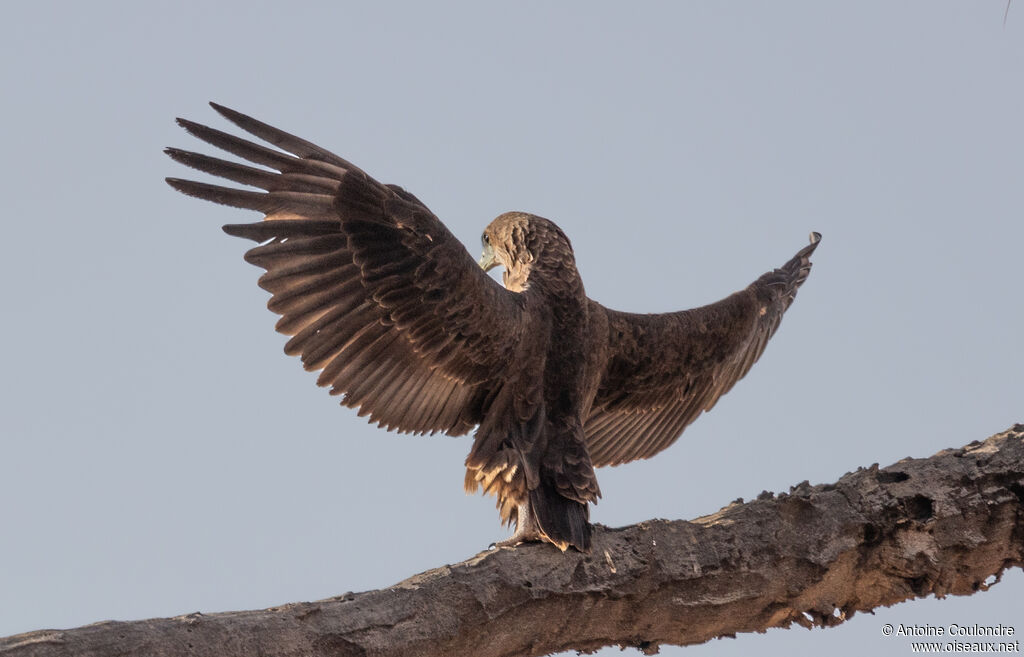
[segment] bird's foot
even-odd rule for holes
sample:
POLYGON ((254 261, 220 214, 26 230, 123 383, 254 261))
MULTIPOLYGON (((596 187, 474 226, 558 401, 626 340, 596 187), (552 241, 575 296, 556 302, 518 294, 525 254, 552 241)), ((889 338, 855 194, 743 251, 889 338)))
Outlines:
POLYGON ((514 547, 524 543, 541 542, 552 542, 564 551, 568 544, 554 543, 539 527, 528 503, 523 503, 519 505, 515 519, 516 525, 516 530, 510 538, 490 544, 489 549, 498 549, 504 547, 514 547))
POLYGON ((523 543, 536 542, 542 542, 546 540, 539 532, 517 532, 511 537, 504 540, 495 542, 490 545, 488 549, 496 549, 504 547, 514 547, 523 543))

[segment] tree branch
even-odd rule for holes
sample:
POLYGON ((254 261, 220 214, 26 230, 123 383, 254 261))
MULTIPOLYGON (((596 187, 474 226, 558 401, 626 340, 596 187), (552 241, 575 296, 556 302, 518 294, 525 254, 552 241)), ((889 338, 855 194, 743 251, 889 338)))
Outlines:
POLYGON ((923 459, 906 459, 880 470, 876 465, 847 474, 834 484, 811 486, 805 481, 783 494, 764 493, 755 501, 734 504, 692 522, 654 520, 619 529, 596 527, 593 554, 560 553, 547 543, 484 552, 464 562, 422 573, 390 588, 268 609, 128 622, 105 622, 65 631, 43 630, 0 639, 0 657, 102 656, 127 654, 217 656, 476 655, 480 656, 541 655, 565 649, 588 650, 615 644, 656 652, 659 643, 696 644, 717 637, 795 624, 835 626, 859 612, 925 595, 968 595, 988 588, 1007 567, 1022 565, 1024 550, 1024 424, 1004 433, 923 459))

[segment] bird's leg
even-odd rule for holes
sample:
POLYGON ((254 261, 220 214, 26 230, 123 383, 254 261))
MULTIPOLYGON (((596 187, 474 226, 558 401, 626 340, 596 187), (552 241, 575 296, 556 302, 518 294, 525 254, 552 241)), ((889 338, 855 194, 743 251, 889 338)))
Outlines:
POLYGON ((516 530, 511 538, 494 543, 494 547, 510 547, 518 545, 525 542, 535 542, 544 540, 544 536, 540 531, 530 507, 529 502, 526 501, 518 505, 516 523, 516 530))

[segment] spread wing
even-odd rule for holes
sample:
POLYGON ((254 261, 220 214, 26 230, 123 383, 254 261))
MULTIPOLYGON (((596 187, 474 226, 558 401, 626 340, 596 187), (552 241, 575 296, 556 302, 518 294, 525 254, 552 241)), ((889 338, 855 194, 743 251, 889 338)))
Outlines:
POLYGON ((744 376, 761 355, 811 268, 810 258, 820 239, 820 233, 811 233, 811 242, 780 268, 765 274, 745 289, 713 304, 690 310, 661 314, 633 314, 603 309, 609 320, 609 355, 606 370, 584 426, 593 466, 614 465, 653 456, 673 443, 693 420, 709 409, 744 376))
POLYGON ((211 103, 215 110, 246 131, 278 148, 271 148, 179 118, 178 122, 193 136, 261 167, 171 148, 165 150, 175 161, 257 190, 240 189, 169 178, 172 187, 193 197, 265 213, 264 221, 224 226, 225 232, 262 243, 245 254, 246 260, 266 270, 258 283, 273 295, 267 306, 281 317, 276 330, 290 336, 284 352, 300 356, 307 371, 323 370, 316 381, 382 426, 408 432, 465 433, 481 420, 481 405, 496 376, 511 359, 520 336, 522 309, 515 296, 486 275, 461 244, 419 200, 399 187, 381 184, 345 160, 310 143, 237 112, 211 103))

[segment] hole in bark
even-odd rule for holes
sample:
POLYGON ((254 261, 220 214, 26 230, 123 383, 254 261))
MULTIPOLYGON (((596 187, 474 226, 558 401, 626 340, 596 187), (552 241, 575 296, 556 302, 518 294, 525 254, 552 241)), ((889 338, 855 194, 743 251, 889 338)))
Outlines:
POLYGON ((346 639, 344 635, 339 633, 325 635, 314 640, 312 647, 316 657, 322 657, 340 655, 346 655, 361 656, 366 654, 366 650, 361 646, 346 639))
POLYGON ((1014 482, 1008 485, 1008 489, 1015 495, 1020 503, 1024 505, 1024 486, 1018 483, 1014 482))
POLYGON ((799 497, 789 497, 779 508, 782 515, 787 521, 798 526, 804 526, 813 522, 815 514, 815 509, 813 504, 806 499, 799 497))
POLYGON ((879 544, 882 539, 882 532, 876 525, 868 524, 863 527, 863 541, 866 546, 873 546, 879 544))
POLYGON ((924 521, 933 517, 933 503, 931 499, 926 496, 918 494, 906 501, 905 508, 908 515, 913 519, 919 521, 924 521))
POLYGON ((524 581, 524 582, 523 586, 526 588, 532 588, 532 582, 528 581, 524 581))
POLYGON ((906 579, 908 583, 915 595, 920 596, 925 594, 926 592, 927 577, 923 576, 919 577, 906 579))
POLYGON ((910 476, 904 472, 898 471, 879 471, 876 476, 877 481, 882 484, 887 484, 896 483, 908 480, 910 476))

